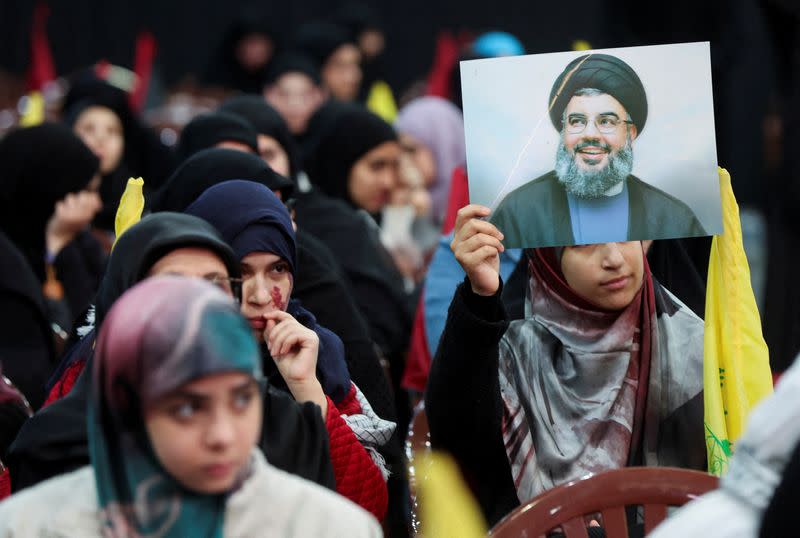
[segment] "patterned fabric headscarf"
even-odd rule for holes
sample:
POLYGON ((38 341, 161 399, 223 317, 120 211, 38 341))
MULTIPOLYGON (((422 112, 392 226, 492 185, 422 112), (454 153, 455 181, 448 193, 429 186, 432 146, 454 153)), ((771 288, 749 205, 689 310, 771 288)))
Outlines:
POLYGON ((248 324, 239 313, 238 306, 218 288, 199 279, 165 276, 150 278, 130 289, 114 304, 100 330, 93 371, 93 383, 87 418, 89 445, 105 536, 157 536, 161 537, 222 536, 225 495, 204 495, 187 490, 165 471, 156 457, 145 427, 142 410, 147 404, 198 378, 225 372, 240 372, 262 380, 260 353, 248 324))
POLYGON ((525 319, 512 321, 499 346, 500 390, 504 405, 503 436, 519 499, 523 502, 555 486, 590 473, 637 464, 701 467, 704 461, 702 406, 696 420, 669 420, 702 392, 703 322, 653 279, 645 257, 643 285, 633 301, 621 311, 605 311, 578 296, 568 285, 560 269, 558 250, 547 248, 528 251, 530 276, 525 319))

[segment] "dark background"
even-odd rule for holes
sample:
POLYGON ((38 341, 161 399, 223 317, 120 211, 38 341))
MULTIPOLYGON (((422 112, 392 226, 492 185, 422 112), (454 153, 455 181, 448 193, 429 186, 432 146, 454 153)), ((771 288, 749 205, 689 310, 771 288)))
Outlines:
MULTIPOLYGON (((800 348, 800 288, 794 285, 794 269, 800 262, 800 221, 795 216, 800 205, 800 167, 793 150, 800 142, 800 0, 673 0, 657 3, 640 0, 490 0, 435 0, 365 1, 381 14, 386 35, 385 75, 398 97, 415 81, 425 78, 432 62, 437 35, 442 31, 479 33, 497 28, 517 35, 530 53, 568 51, 575 39, 584 39, 596 48, 710 40, 711 46, 718 161, 731 172, 738 203, 760 210, 770 221, 769 275, 764 329, 773 352, 773 365, 782 369, 800 348)), ((287 34, 301 22, 330 15, 342 4, 338 0, 49 0, 48 36, 59 76, 102 59, 131 68, 135 35, 144 28, 153 32, 159 45, 155 73, 162 87, 168 88, 204 72, 231 21, 245 13, 266 18, 287 34)), ((0 0, 0 95, 22 79, 29 63, 29 33, 35 0, 0 0)))
MULTIPOLYGON (((230 22, 243 12, 266 16, 288 32, 299 23, 335 12, 341 2, 333 0, 265 0, 257 3, 243 0, 59 0, 49 2, 51 13, 48 23, 48 32, 58 73, 66 73, 102 58, 116 64, 131 67, 134 37, 140 28, 151 29, 159 44, 159 67, 166 83, 173 84, 187 74, 202 72, 230 22)), ((608 46, 630 42, 608 37, 609 15, 600 1, 547 2, 496 0, 491 3, 449 0, 409 0, 405 1, 365 1, 381 14, 386 32, 388 45, 386 57, 391 85, 401 90, 430 67, 436 36, 440 30, 474 30, 502 29, 518 35, 530 52, 551 52, 569 49, 574 39, 586 39, 596 46, 608 46)), ((0 67, 16 73, 24 72, 28 62, 28 35, 35 0, 0 0, 0 67)))

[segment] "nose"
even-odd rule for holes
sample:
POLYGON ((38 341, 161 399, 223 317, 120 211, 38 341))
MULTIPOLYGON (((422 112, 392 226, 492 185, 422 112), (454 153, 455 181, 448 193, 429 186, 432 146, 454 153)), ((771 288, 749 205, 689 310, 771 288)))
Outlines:
POLYGON ((619 243, 606 243, 603 247, 603 252, 602 265, 603 269, 611 270, 615 270, 621 267, 624 263, 624 259, 619 243))
POLYGON ((211 420, 204 433, 204 441, 208 447, 219 450, 227 447, 236 439, 236 431, 234 426, 232 417, 226 412, 222 411, 218 411, 212 414, 211 420))
POLYGON ((398 182, 398 175, 396 166, 391 166, 386 168, 388 169, 382 175, 382 184, 385 190, 389 190, 393 189, 398 182))
POLYGON ((266 283, 263 280, 260 275, 256 275, 244 281, 243 292, 248 303, 257 306, 262 306, 268 304, 271 299, 266 283))

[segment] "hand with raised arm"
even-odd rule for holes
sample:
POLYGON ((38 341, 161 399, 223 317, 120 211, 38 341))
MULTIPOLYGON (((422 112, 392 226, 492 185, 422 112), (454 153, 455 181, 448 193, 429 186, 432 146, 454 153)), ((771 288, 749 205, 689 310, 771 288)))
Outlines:
POLYGON ((470 204, 458 210, 454 231, 454 237, 450 246, 457 260, 466 273, 474 293, 484 296, 494 295, 498 290, 500 282, 499 268, 500 268, 499 254, 505 250, 501 242, 503 235, 494 225, 480 218, 489 216, 490 212, 489 208, 480 205, 470 204))

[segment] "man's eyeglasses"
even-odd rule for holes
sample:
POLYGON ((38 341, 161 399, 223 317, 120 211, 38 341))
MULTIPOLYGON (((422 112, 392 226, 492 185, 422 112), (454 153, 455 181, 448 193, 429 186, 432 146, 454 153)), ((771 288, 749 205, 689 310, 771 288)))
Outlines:
POLYGON ((214 275, 206 278, 207 281, 218 287, 223 291, 233 296, 240 305, 242 301, 242 286, 243 280, 240 278, 230 277, 226 277, 218 275, 214 275))
POLYGON ((633 124, 632 121, 620 119, 616 114, 601 114, 591 119, 582 114, 570 114, 566 119, 565 126, 565 131, 569 134, 581 134, 586 128, 590 121, 594 122, 597 129, 600 133, 607 134, 613 134, 621 124, 633 124))

